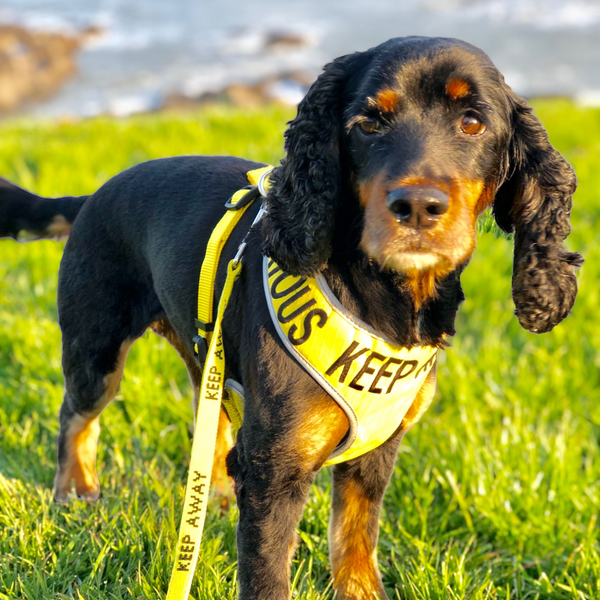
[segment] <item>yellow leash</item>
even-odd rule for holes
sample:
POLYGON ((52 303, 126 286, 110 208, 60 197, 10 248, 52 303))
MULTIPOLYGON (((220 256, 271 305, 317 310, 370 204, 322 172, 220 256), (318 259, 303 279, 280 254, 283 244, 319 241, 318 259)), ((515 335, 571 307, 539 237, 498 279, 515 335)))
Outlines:
MULTIPOLYGON (((200 273, 197 326, 199 335, 194 338, 195 348, 202 363, 205 357, 183 509, 175 558, 166 600, 186 600, 189 594, 198 558, 206 515, 219 418, 225 379, 225 360, 221 329, 223 317, 235 283, 242 270, 241 257, 245 247, 245 241, 241 244, 235 257, 228 264, 226 281, 221 295, 215 320, 212 323, 213 311, 214 285, 221 252, 229 236, 252 201, 265 190, 263 180, 272 169, 272 166, 248 172, 248 179, 254 187, 237 191, 226 205, 228 209, 211 235, 200 273)), ((259 221, 262 214, 262 207, 253 224, 259 221)))
POLYGON ((186 490, 176 555, 166 600, 183 600, 188 598, 198 557, 207 508, 209 492, 225 373, 225 362, 221 329, 222 319, 235 282, 241 273, 243 263, 232 260, 228 266, 226 283, 220 300, 212 338, 207 354, 204 367, 186 490))

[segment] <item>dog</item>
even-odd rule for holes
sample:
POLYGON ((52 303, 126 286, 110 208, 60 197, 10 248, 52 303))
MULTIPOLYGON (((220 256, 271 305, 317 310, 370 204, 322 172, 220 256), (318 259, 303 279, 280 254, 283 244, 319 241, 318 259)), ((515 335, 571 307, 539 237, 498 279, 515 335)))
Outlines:
MULTIPOLYGON (((573 169, 550 144, 547 134, 524 100, 514 94, 485 53, 456 39, 407 37, 393 39, 366 51, 343 56, 328 64, 302 101, 285 135, 285 157, 272 174, 264 219, 250 229, 260 203, 250 206, 225 246, 216 280, 216 298, 223 286, 226 265, 249 230, 243 270, 225 314, 223 334, 229 376, 244 384, 245 421, 226 460, 240 512, 237 534, 240 600, 290 598, 290 563, 296 546, 296 530, 314 475, 348 432, 348 419, 338 405, 288 353, 275 331, 262 290, 263 255, 294 276, 323 276, 341 305, 380 335, 405 348, 446 346, 463 296, 459 278, 475 247, 477 217, 490 206, 501 230, 515 233, 512 293, 519 322, 529 332, 546 333, 568 315, 577 294, 575 270, 582 262, 581 255, 566 250, 563 242, 570 232, 569 218, 576 181, 573 169)), ((55 499, 67 500, 74 479, 77 496, 92 501, 101 493, 95 467, 100 414, 117 393, 129 347, 150 327, 168 339, 184 360, 197 396, 201 372, 193 347, 200 266, 210 234, 224 212, 224 202, 247 183, 245 172, 265 165, 237 158, 187 156, 148 161, 117 175, 89 197, 42 199, 5 182, 0 187, 0 235, 46 237, 69 233, 59 274, 58 300, 66 391, 61 409, 55 499)), ((330 548, 334 586, 338 600, 387 598, 376 557, 380 508, 402 436, 426 412, 435 391, 435 364, 398 429, 388 440, 363 456, 334 466, 330 548)), ((226 418, 221 418, 220 441, 228 437, 226 418)))

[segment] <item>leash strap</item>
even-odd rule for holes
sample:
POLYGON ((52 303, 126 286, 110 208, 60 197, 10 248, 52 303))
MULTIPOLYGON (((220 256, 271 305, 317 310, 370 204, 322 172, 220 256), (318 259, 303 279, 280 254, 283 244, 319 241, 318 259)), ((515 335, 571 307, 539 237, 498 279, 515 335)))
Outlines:
POLYGON ((188 598, 199 554, 202 534, 206 516, 219 417, 225 377, 225 360, 221 328, 223 316, 234 285, 242 270, 242 263, 232 260, 228 266, 226 281, 219 304, 212 337, 207 354, 202 377, 201 389, 194 434, 184 503, 177 546, 177 551, 166 600, 184 600, 188 598))

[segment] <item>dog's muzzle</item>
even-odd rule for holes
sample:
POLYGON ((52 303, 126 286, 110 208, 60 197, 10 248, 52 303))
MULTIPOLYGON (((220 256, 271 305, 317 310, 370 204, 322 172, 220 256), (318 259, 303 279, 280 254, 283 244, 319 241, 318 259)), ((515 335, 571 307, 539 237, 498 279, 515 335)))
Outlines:
POLYGON ((432 228, 449 207, 449 195, 436 187, 412 186, 404 186, 395 189, 387 194, 387 206, 399 223, 408 227, 419 230, 432 228))

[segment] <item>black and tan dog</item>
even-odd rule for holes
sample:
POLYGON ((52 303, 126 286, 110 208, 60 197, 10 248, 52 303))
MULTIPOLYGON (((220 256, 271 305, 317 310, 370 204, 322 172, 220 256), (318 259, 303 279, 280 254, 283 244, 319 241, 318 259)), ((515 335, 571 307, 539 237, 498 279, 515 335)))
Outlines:
MULTIPOLYGON (((499 227, 514 234, 513 296, 519 321, 529 332, 547 332, 568 315, 576 295, 575 269, 582 257, 565 249, 575 177, 572 168, 549 143, 546 132, 523 100, 514 95, 487 56, 475 47, 453 39, 397 38, 367 51, 341 57, 329 64, 308 92, 286 134, 286 157, 273 174, 271 190, 266 200, 267 215, 250 234, 243 275, 237 283, 225 317, 224 334, 228 373, 245 387, 245 422, 227 459, 240 510, 238 533, 240 599, 288 599, 290 560, 295 548, 295 532, 314 476, 348 430, 348 422, 342 410, 288 354, 275 331, 263 296, 261 268, 264 253, 293 275, 323 275, 342 305, 377 331, 401 346, 443 345, 445 336, 453 336, 456 311, 463 298, 459 278, 475 247, 477 216, 491 204, 499 227)), ((23 231, 42 237, 71 230, 60 269, 58 298, 66 391, 61 411, 55 499, 66 500, 74 480, 78 496, 95 501, 100 493, 95 464, 100 414, 116 394, 129 347, 150 326, 165 337, 180 351, 196 390, 201 373, 193 355, 198 276, 207 241, 231 193, 247 184, 245 172, 262 165, 234 157, 178 157, 147 162, 118 175, 89 197, 52 200, 39 198, 6 183, 0 190, 0 234, 16 237, 23 231)), ((381 446, 361 457, 334 467, 330 538, 334 583, 338 599, 386 598, 376 560, 379 510, 402 435, 427 409, 435 389, 434 367, 397 432, 381 446)), ((223 251, 222 266, 231 258, 258 210, 258 203, 247 212, 223 251)), ((225 277, 221 267, 217 280, 217 295, 225 277)))

